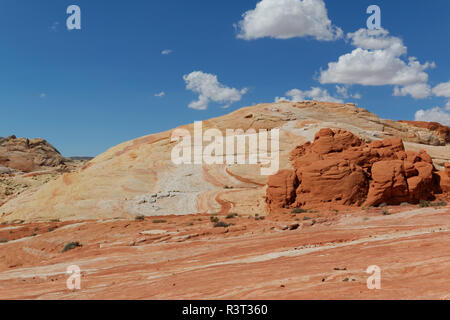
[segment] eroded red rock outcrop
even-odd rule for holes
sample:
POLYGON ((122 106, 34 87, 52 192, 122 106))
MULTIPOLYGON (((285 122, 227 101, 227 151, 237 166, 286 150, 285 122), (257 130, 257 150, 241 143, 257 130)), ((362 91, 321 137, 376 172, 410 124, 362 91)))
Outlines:
POLYGON ((445 143, 450 143, 450 127, 442 125, 442 124, 435 122, 412 121, 398 121, 400 122, 409 124, 419 128, 423 128, 427 129, 436 133, 436 135, 445 141, 445 143))
POLYGON ((62 165, 66 160, 53 146, 43 139, 38 139, 16 138, 14 135, 7 138, 0 138, 0 167, 5 167, 25 172, 30 172, 42 169, 42 167, 54 167, 62 165))
POLYGON ((445 166, 445 171, 441 171, 437 172, 438 177, 441 190, 446 193, 450 193, 450 163, 446 163, 445 166))
POLYGON ((313 143, 307 143, 294 149, 291 153, 291 160, 294 170, 284 170, 269 178, 266 201, 271 212, 286 208, 313 207, 328 203, 349 206, 375 206, 383 203, 396 205, 405 202, 417 203, 421 200, 432 200, 436 193, 447 192, 450 188, 449 182, 450 178, 448 164, 445 172, 437 172, 429 155, 424 151, 419 152, 405 151, 402 140, 398 138, 377 141, 367 144, 349 131, 341 130, 322 129, 316 135, 313 143))

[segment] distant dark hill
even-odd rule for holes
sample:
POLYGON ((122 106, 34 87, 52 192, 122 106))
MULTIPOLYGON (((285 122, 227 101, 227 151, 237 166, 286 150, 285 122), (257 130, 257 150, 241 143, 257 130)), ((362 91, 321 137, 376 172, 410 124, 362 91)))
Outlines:
POLYGON ((72 157, 69 157, 70 160, 73 160, 78 161, 76 160, 83 161, 89 161, 93 159, 95 157, 89 157, 85 156, 87 157, 81 156, 76 156, 72 157))

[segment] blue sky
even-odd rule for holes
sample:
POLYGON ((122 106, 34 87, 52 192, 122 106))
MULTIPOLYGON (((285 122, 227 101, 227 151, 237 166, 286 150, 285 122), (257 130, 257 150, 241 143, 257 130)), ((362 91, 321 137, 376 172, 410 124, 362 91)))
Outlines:
POLYGON ((327 15, 332 24, 343 31, 343 37, 325 41, 313 36, 296 36, 285 39, 265 37, 249 40, 236 37, 243 31, 235 26, 247 11, 254 10, 259 0, 222 1, 210 0, 171 1, 41 0, 1 0, 0 6, 0 136, 43 137, 54 145, 66 156, 83 155, 94 156, 121 142, 195 121, 222 115, 239 108, 261 102, 273 102, 276 97, 284 97, 291 88, 308 92, 313 86, 325 90, 333 97, 338 97, 336 85, 347 88, 349 98, 339 97, 345 101, 353 102, 385 118, 413 120, 418 110, 428 111, 436 106, 445 117, 449 113, 445 108, 448 98, 445 94, 430 94, 423 98, 393 95, 396 85, 369 85, 320 82, 321 71, 327 70, 329 62, 337 62, 340 56, 351 53, 356 48, 345 35, 366 27, 366 8, 373 3, 379 5, 382 11, 382 27, 390 33, 385 37, 399 37, 408 51, 400 58, 407 62, 408 57, 416 57, 419 63, 434 62, 436 67, 423 70, 429 77, 425 84, 431 89, 450 80, 450 42, 447 37, 450 27, 450 2, 446 0, 420 1, 373 1, 355 0, 337 1, 325 0, 327 15), (219 82, 230 89, 236 97, 233 101, 220 103, 211 101, 206 110, 195 110, 187 106, 198 98, 198 94, 186 88, 187 83, 182 77, 194 71, 217 76, 219 82), (66 27, 66 9, 71 3, 81 7, 82 29, 69 31, 66 27), (165 56, 160 52, 166 49, 173 51, 165 56), (360 100, 350 96, 355 93, 361 95, 360 100), (160 92, 166 93, 161 98, 154 95, 160 92), (229 103, 229 109, 221 108, 229 103))

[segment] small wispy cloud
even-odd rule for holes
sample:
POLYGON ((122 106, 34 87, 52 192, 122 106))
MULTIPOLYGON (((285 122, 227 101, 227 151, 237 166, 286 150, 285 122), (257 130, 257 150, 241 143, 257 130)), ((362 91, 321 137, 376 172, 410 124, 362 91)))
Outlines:
POLYGON ((166 49, 162 51, 161 54, 164 55, 168 55, 174 52, 172 51, 174 50, 168 49, 166 49))
POLYGON ((49 27, 50 31, 55 32, 57 32, 59 26, 59 22, 55 22, 49 27))
POLYGON ((40 98, 46 98, 46 93, 41 93, 40 96, 40 98))
POLYGON ((161 98, 165 96, 165 92, 161 91, 161 92, 155 94, 155 97, 160 97, 161 98))

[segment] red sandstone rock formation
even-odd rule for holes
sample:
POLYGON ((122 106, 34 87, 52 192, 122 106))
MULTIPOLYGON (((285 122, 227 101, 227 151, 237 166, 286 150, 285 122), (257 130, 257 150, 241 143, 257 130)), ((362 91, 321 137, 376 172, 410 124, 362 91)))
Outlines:
POLYGON ((450 127, 442 125, 442 124, 435 122, 412 121, 398 121, 400 122, 409 124, 419 128, 424 128, 433 131, 437 134, 437 136, 444 140, 446 143, 450 143, 450 127))
POLYGON ((25 172, 30 172, 42 169, 42 167, 56 167, 64 164, 66 160, 55 148, 46 141, 42 139, 36 139, 16 138, 14 135, 7 138, 0 138, 0 167, 5 167, 25 172))
POLYGON ((416 203, 421 200, 432 200, 435 193, 448 192, 450 185, 449 165, 446 172, 436 172, 431 157, 424 151, 419 152, 405 151, 402 140, 397 138, 366 143, 348 131, 340 130, 323 129, 315 135, 314 143, 307 143, 294 149, 291 153, 291 160, 294 170, 284 170, 269 178, 267 194, 267 203, 271 212, 285 208, 308 207, 313 207, 326 203, 353 206, 375 206, 383 203, 390 204, 399 204, 403 202, 409 202, 416 203))
POLYGON ((441 191, 446 193, 450 193, 450 163, 446 163, 445 166, 445 171, 441 171, 437 172, 439 182, 441 191))

